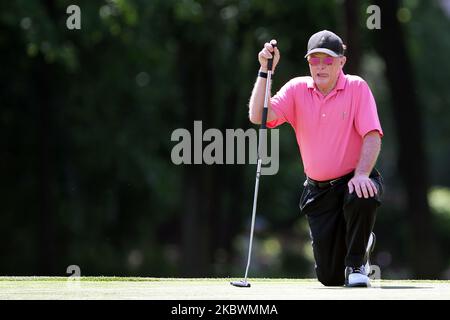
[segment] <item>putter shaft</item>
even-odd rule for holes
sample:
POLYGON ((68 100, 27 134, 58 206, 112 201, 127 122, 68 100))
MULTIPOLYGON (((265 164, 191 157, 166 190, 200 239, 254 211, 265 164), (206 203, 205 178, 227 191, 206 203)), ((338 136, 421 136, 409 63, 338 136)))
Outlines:
MULTIPOLYGON (((262 144, 262 140, 260 134, 258 138, 257 163, 257 168, 255 184, 253 205, 251 225, 250 236, 248 251, 247 263, 244 278, 242 281, 231 282, 232 285, 238 287, 250 287, 250 283, 247 282, 249 268, 251 260, 252 245, 253 239, 255 221, 257 204, 258 193, 259 185, 259 180, 261 173, 261 169, 262 161, 260 156, 260 152, 262 144)), ((264 102, 264 106, 262 116, 261 129, 266 129, 266 125, 268 112, 268 100, 270 95, 270 91, 273 62, 273 58, 268 60, 267 68, 268 70, 267 75, 264 102)), ((276 46, 276 43, 271 45, 276 46)), ((275 51, 273 55, 275 55, 275 51)))
MULTIPOLYGON (((253 239, 255 221, 257 204, 258 193, 259 187, 259 179, 261 174, 261 170, 262 160, 260 156, 261 144, 261 139, 259 139, 257 155, 257 168, 255 184, 253 205, 250 235, 247 263, 243 282, 247 283, 248 272, 251 260, 252 245, 253 239)), ((264 108, 267 115, 268 101, 270 89, 270 83, 272 70, 271 72, 269 69, 266 84, 264 103, 264 108)), ((266 119, 263 119, 261 127, 266 130, 266 119)))

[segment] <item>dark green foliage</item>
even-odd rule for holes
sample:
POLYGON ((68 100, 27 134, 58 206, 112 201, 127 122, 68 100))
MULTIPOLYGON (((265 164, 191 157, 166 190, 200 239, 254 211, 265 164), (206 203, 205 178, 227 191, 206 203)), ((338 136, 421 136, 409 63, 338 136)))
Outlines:
MULTIPOLYGON (((83 275, 152 276, 229 276, 243 272, 253 194, 255 165, 176 166, 171 161, 171 132, 180 127, 193 132, 193 120, 203 120, 203 128, 255 128, 247 119, 247 105, 258 67, 257 54, 264 42, 276 37, 283 57, 274 77, 273 94, 292 77, 308 74, 308 69, 303 57, 310 34, 324 28, 344 33, 343 5, 338 1, 300 1, 226 0, 76 1, 82 12, 82 30, 68 30, 66 8, 75 1, 4 1, 0 5, 0 57, 1 61, 0 112, 1 152, 0 172, 1 216, 0 275, 64 275, 68 265, 79 265, 83 275)), ((258 206, 261 230, 257 234, 262 250, 256 252, 254 272, 260 276, 312 277, 312 261, 307 252, 308 231, 299 218, 298 203, 304 177, 293 130, 286 125, 280 129, 280 170, 276 176, 262 176, 258 206)), ((447 34, 449 20, 437 1, 405 1, 412 13, 411 21, 403 26, 409 31, 406 39, 417 82, 418 96, 424 109, 423 123, 432 184, 450 185, 449 167, 448 82, 450 64, 446 57, 450 47, 447 34)), ((381 154, 379 169, 387 172, 386 181, 392 193, 380 213, 377 229, 379 243, 378 252, 389 251, 392 256, 392 277, 400 269, 412 272, 408 263, 409 246, 404 205, 399 197, 404 187, 397 182, 398 174, 389 159, 396 157, 396 138, 390 127, 386 125, 384 144, 388 155, 381 154)), ((390 119, 391 102, 387 86, 370 83, 377 95, 381 119, 390 119)), ((362 45, 363 61, 376 59, 372 35, 361 22, 362 45)), ((448 222, 435 227, 437 240, 448 244, 448 222)), ((443 260, 449 261, 448 251, 442 245, 443 260)), ((365 10, 358 10, 363 23, 366 18, 365 10)), ((362 65, 364 73, 373 71, 362 65)))

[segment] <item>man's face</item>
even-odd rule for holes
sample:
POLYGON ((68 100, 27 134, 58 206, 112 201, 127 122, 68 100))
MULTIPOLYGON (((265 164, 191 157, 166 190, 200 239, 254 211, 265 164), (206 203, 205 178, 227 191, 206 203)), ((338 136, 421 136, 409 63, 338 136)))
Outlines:
POLYGON ((338 57, 333 57, 327 54, 323 53, 314 53, 309 55, 307 59, 308 59, 310 71, 312 77, 315 83, 319 88, 323 89, 327 89, 331 86, 335 84, 341 70, 344 65, 346 60, 346 56, 338 57), (318 62, 318 64, 314 64, 318 62))

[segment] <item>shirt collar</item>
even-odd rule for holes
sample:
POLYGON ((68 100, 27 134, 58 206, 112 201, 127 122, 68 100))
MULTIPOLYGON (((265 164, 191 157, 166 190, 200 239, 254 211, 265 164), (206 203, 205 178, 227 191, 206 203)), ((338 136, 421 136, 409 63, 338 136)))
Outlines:
POLYGON ((343 90, 345 88, 346 82, 346 75, 344 74, 342 70, 341 69, 335 88, 337 90, 343 90))

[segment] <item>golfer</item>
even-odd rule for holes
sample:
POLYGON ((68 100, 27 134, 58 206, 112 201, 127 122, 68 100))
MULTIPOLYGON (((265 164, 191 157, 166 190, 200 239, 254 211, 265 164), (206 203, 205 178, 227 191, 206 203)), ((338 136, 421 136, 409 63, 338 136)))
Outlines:
MULTIPOLYGON (((346 62, 345 51, 346 47, 339 36, 327 29, 310 36, 305 57, 309 66, 310 76, 296 77, 286 83, 268 102, 267 128, 273 128, 287 122, 294 128, 306 176, 303 192, 300 199, 300 211, 307 216, 311 234, 317 279, 326 286, 370 287, 370 265, 369 256, 375 244, 375 236, 373 232, 377 208, 381 204, 380 200, 383 190, 381 174, 374 168, 380 150, 383 133, 377 113, 376 103, 370 89, 365 81, 359 76, 344 74, 342 70, 346 62)), ((264 100, 265 86, 267 74, 267 60, 273 57, 273 73, 280 59, 280 53, 274 39, 259 52, 260 70, 249 102, 249 118, 252 123, 260 125, 264 100)))

